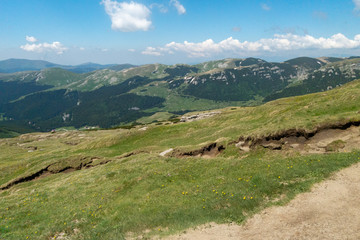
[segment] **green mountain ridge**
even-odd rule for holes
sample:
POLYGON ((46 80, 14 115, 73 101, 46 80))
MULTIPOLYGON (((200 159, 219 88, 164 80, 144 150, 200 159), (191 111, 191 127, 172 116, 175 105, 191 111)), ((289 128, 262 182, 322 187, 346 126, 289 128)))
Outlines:
POLYGON ((134 65, 128 64, 108 64, 104 65, 90 62, 74 66, 57 64, 46 61, 40 60, 15 59, 14 59, 9 59, 0 61, 0 73, 10 73, 26 71, 35 71, 42 70, 48 68, 60 68, 71 71, 77 73, 85 73, 94 71, 107 68, 111 68, 115 70, 121 70, 127 68, 134 67, 134 65))
POLYGON ((170 66, 161 64, 151 64, 118 70, 108 69, 103 69, 92 72, 79 74, 60 68, 49 68, 38 71, 31 71, 0 75, 0 87, 10 92, 14 89, 24 89, 10 94, 6 94, 0 98, 0 110, 3 124, 10 122, 43 131, 65 126, 78 128, 86 126, 95 126, 106 128, 133 123, 140 119, 142 123, 160 120, 166 120, 164 116, 171 117, 191 111, 207 110, 231 106, 250 106, 257 105, 280 98, 330 90, 360 77, 360 59, 355 57, 346 59, 334 58, 315 58, 301 57, 280 63, 270 62, 255 58, 239 59, 226 59, 193 65, 179 64, 170 66), (161 111, 165 114, 155 115, 161 111), (154 116, 162 116, 159 120, 154 116))

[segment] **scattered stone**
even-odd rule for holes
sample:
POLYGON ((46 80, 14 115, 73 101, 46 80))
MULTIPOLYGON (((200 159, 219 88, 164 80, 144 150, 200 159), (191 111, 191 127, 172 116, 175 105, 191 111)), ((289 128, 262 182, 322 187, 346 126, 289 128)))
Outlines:
POLYGON ((35 146, 34 146, 25 147, 28 149, 28 152, 33 152, 37 150, 38 148, 35 146))
POLYGON ((290 144, 289 146, 294 149, 296 149, 300 148, 300 144, 294 143, 295 144, 290 144))
POLYGON ((171 148, 169 149, 164 151, 159 154, 159 156, 162 156, 163 157, 167 154, 173 151, 173 148, 171 148))
POLYGON ((58 239, 62 239, 65 240, 70 239, 66 234, 65 232, 62 232, 58 234, 53 238, 56 239, 54 238, 58 239))
POLYGON ((271 135, 256 139, 241 139, 234 145, 238 148, 243 151, 247 152, 259 146, 273 150, 294 151, 304 154, 324 154, 330 152, 350 152, 354 149, 357 149, 360 144, 360 121, 352 121, 350 122, 323 125, 311 131, 307 131, 303 129, 290 129, 278 134, 271 135))
POLYGON ((264 148, 268 148, 272 150, 281 150, 282 148, 282 144, 280 142, 274 143, 276 142, 270 142, 268 143, 264 143, 260 145, 264 147, 264 148))
POLYGON ((250 150, 250 146, 244 141, 240 141, 234 145, 236 146, 236 147, 245 152, 249 152, 250 150))
POLYGON ((208 118, 221 113, 220 111, 215 111, 217 112, 200 113, 194 115, 186 116, 181 117, 180 122, 189 122, 203 119, 208 118))

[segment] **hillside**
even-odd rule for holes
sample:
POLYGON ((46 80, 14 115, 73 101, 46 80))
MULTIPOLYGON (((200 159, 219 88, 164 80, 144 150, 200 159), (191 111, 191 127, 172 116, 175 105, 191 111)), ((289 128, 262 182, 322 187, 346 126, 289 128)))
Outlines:
POLYGON ((24 71, 39 70, 47 68, 55 67, 59 66, 59 65, 49 62, 40 60, 36 60, 16 59, 9 59, 1 61, 0 62, 0 73, 11 73, 24 71))
POLYGON ((279 63, 267 62, 261 59, 254 58, 240 59, 227 59, 192 65, 179 64, 171 66, 160 64, 152 64, 135 67, 130 66, 114 66, 92 72, 79 74, 60 68, 49 68, 38 71, 31 71, 0 75, 0 91, 7 92, 0 97, 0 114, 3 125, 9 124, 44 131, 62 127, 93 127, 108 128, 121 125, 135 124, 166 120, 191 111, 200 111, 233 106, 254 106, 280 98, 330 90, 360 77, 360 59, 355 57, 346 59, 330 58, 314 58, 302 57, 279 63))
POLYGON ((211 222, 224 223, 241 223, 254 214, 271 205, 285 203, 336 171, 359 161, 360 89, 360 79, 330 91, 276 100, 257 107, 235 107, 220 109, 207 114, 189 113, 179 121, 165 121, 131 128, 91 131, 65 130, 54 133, 32 133, 9 139, 0 139, 0 234, 4 239, 44 239, 57 238, 80 239, 121 239, 140 236, 149 237, 156 235, 162 236, 182 231, 188 228, 211 222), (195 121, 205 114, 207 118, 195 121))
POLYGON ((52 63, 47 61, 39 60, 15 59, 8 59, 0 61, 0 73, 11 73, 27 71, 37 71, 49 68, 59 68, 63 69, 68 70, 75 73, 85 73, 94 71, 107 68, 118 70, 134 67, 134 65, 128 64, 119 64, 121 65, 111 64, 104 65, 93 63, 86 63, 78 65, 73 66, 69 65, 63 65, 52 63))

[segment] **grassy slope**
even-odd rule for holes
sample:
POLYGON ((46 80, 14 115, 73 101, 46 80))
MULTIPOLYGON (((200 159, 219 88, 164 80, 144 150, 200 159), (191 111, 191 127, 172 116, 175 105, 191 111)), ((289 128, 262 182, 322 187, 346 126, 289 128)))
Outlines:
POLYGON ((165 99, 164 106, 160 109, 151 109, 148 111, 152 111, 157 112, 158 110, 171 112, 184 111, 210 110, 212 109, 221 108, 231 106, 243 106, 246 104, 252 104, 247 102, 233 101, 222 102, 205 99, 202 99, 191 96, 186 96, 178 94, 175 90, 170 91, 168 88, 168 83, 164 82, 155 82, 150 84, 145 85, 132 90, 129 92, 135 93, 139 95, 146 96, 156 96, 161 97, 165 99))
POLYGON ((106 86, 119 84, 133 77, 140 76, 145 76, 151 79, 157 78, 161 78, 167 76, 164 72, 164 69, 168 66, 159 64, 152 64, 148 65, 145 65, 122 70, 120 71, 115 71, 107 69, 102 70, 91 73, 84 77, 78 81, 64 86, 73 90, 86 91, 92 91, 101 87, 106 86))
POLYGON ((360 120, 360 81, 356 81, 331 91, 274 101, 258 107, 224 109, 222 114, 201 121, 160 126, 151 125, 145 132, 137 129, 82 132, 78 131, 62 132, 54 134, 30 134, 11 139, 0 140, 0 186, 19 176, 25 176, 35 172, 51 163, 77 156, 90 156, 113 160, 108 164, 69 173, 60 173, 33 181, 20 184, 0 192, 0 239, 44 239, 53 238, 61 233, 74 239, 98 239, 100 235, 105 239, 121 239, 130 231, 136 236, 149 229, 147 235, 156 234, 167 234, 210 221, 223 222, 242 222, 246 217, 275 202, 282 195, 280 203, 286 202, 297 193, 307 190, 313 183, 321 180, 334 171, 359 161, 360 152, 344 153, 337 153, 329 155, 287 156, 259 149, 249 154, 243 155, 232 145, 227 145, 241 136, 262 136, 291 128, 313 129, 320 124, 360 120), (212 159, 194 158, 182 159, 158 156, 159 153, 172 147, 184 150, 193 150, 215 141, 226 145, 227 149, 222 154, 212 159), (134 151, 140 153, 123 159, 119 157, 134 151), (39 149, 33 152, 28 151, 35 146, 39 149))

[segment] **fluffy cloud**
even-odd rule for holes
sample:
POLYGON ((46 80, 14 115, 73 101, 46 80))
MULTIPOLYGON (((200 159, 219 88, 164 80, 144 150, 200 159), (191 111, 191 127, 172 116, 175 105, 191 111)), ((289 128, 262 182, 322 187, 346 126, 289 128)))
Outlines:
POLYGON ((360 34, 355 36, 353 40, 346 37, 343 34, 339 33, 327 38, 322 37, 318 38, 308 35, 297 35, 289 33, 290 34, 275 34, 273 38, 262 39, 252 42, 246 41, 242 42, 231 37, 217 43, 210 39, 198 43, 194 43, 186 41, 182 43, 172 42, 167 44, 163 47, 153 48, 155 47, 149 47, 141 53, 149 55, 160 56, 166 54, 171 54, 175 52, 181 52, 185 53, 190 57, 208 57, 217 54, 226 53, 247 54, 256 52, 260 53, 267 52, 271 52, 288 51, 306 49, 351 49, 360 47, 360 34))
POLYGON ((26 41, 33 43, 38 41, 37 40, 35 37, 31 36, 26 36, 26 41))
POLYGON ((186 10, 184 6, 177 0, 170 0, 170 4, 171 4, 177 9, 178 13, 179 14, 181 15, 186 13, 186 10))
POLYGON ((160 56, 164 54, 160 53, 160 51, 164 50, 162 49, 157 50, 156 48, 151 47, 147 47, 146 50, 142 51, 142 54, 147 55, 160 56))
POLYGON ((353 2, 355 5, 355 11, 360 11, 360 0, 353 0, 353 2))
POLYGON ((109 0, 104 0, 100 3, 104 4, 105 9, 106 13, 110 16, 112 23, 112 29, 121 31, 126 32, 142 31, 146 31, 150 28, 152 23, 150 17, 151 12, 145 5, 133 2, 134 1, 128 2, 120 2, 109 0))
POLYGON ((20 46, 20 48, 26 51, 33 52, 54 52, 60 55, 64 53, 63 52, 67 50, 67 48, 63 46, 60 42, 46 43, 47 42, 35 44, 37 43, 33 43, 37 41, 38 40, 34 37, 32 37, 26 36, 26 40, 32 43, 28 43, 24 45, 20 46))

